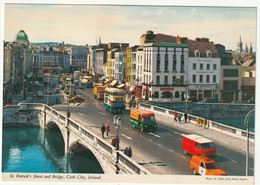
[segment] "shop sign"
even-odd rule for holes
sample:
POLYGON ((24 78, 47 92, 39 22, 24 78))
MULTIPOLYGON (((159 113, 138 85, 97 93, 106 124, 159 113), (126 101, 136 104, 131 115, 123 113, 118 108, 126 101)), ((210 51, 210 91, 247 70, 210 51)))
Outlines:
POLYGON ((160 88, 161 91, 165 91, 174 90, 174 88, 160 88))

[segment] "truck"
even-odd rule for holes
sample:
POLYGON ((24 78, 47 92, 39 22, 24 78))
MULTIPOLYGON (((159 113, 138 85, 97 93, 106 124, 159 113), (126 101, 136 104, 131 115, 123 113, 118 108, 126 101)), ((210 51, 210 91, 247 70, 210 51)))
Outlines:
POLYGON ((130 113, 130 123, 135 129, 135 127, 139 129, 140 129, 141 132, 146 131, 150 131, 154 132, 157 128, 157 126, 154 113, 145 109, 132 109, 130 113))
POLYGON ((97 99, 104 99, 105 87, 106 86, 95 86, 93 90, 94 98, 97 99))

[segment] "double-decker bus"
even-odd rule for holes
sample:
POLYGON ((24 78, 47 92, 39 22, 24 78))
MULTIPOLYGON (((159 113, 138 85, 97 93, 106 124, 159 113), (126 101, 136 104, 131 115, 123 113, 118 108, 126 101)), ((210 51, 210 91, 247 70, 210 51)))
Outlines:
POLYGON ((113 113, 124 113, 125 111, 125 91, 121 89, 113 88, 107 88, 105 89, 104 100, 104 108, 108 111, 109 111, 113 113))

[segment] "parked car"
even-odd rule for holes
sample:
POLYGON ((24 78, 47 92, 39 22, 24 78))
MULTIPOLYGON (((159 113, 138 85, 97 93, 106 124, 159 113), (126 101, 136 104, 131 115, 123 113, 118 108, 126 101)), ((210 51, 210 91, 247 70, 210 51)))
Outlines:
POLYGON ((250 104, 255 104, 255 99, 252 97, 251 99, 247 100, 247 103, 250 104))
POLYGON ((47 90, 46 93, 50 95, 52 94, 52 91, 51 90, 47 90))
POLYGON ((38 91, 37 94, 37 96, 42 97, 40 96, 44 96, 43 95, 42 91, 38 91))
POLYGON ((34 86, 39 86, 40 82, 39 84, 39 81, 35 81, 34 84, 34 86))
POLYGON ((56 84, 54 83, 53 82, 51 86, 53 87, 56 87, 56 84))
POLYGON ((55 94, 59 93, 60 89, 58 88, 56 89, 55 89, 54 93, 55 91, 55 94))
POLYGON ((86 99, 80 96, 76 96, 72 97, 69 101, 70 103, 75 102, 73 103, 78 102, 84 102, 85 100, 86 99))
POLYGON ((199 155, 200 156, 195 155, 193 156, 192 157, 190 163, 190 167, 193 171, 194 174, 207 175, 218 175, 216 176, 224 175, 228 175, 224 171, 220 169, 216 161, 205 156, 199 155))

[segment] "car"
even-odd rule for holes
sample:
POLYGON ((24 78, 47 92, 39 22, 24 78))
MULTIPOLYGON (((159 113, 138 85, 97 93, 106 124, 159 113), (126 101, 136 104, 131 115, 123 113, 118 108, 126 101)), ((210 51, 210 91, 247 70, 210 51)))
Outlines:
POLYGON ((252 97, 251 99, 247 100, 247 103, 250 104, 255 104, 255 99, 252 97))
POLYGON ((218 103, 218 99, 216 98, 206 98, 200 101, 198 102, 201 103, 218 103))
POLYGON ((39 86, 40 85, 39 81, 35 81, 34 84, 34 86, 39 86))
POLYGON ((47 90, 46 93, 50 95, 52 94, 52 91, 51 90, 47 90))
POLYGON ((40 96, 44 96, 43 95, 42 91, 38 91, 37 94, 37 96, 42 97, 40 96))
POLYGON ((55 87, 56 87, 56 84, 54 83, 50 86, 55 87))
POLYGON ((59 93, 60 89, 58 88, 57 89, 56 88, 54 92, 56 93, 54 94, 59 93))
POLYGON ((85 100, 86 99, 80 96, 75 96, 70 99, 69 100, 70 103, 75 102, 73 103, 78 102, 84 102, 85 100))
POLYGON ((212 159, 202 155, 193 155, 190 162, 190 169, 192 169, 194 175, 198 174, 203 175, 215 175, 219 176, 222 175, 226 176, 227 174, 227 173, 220 169, 217 163, 217 162, 212 159))

